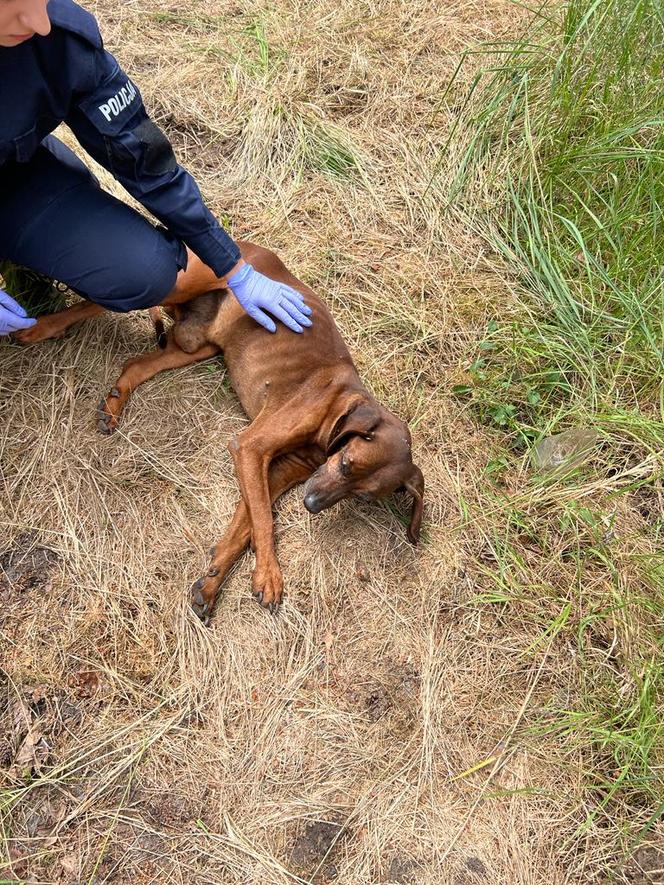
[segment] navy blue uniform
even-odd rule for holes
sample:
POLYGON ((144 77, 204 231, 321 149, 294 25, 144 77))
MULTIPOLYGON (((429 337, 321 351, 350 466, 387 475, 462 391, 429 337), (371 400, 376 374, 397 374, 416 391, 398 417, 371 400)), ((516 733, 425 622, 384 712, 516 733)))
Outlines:
POLYGON ((14 48, 0 48, 0 255, 66 283, 87 298, 115 310, 131 310, 154 305, 164 299, 173 286, 178 269, 186 267, 186 245, 221 277, 239 261, 240 250, 205 206, 195 181, 177 162, 167 138, 147 115, 138 89, 104 48, 95 18, 71 0, 50 0, 48 11, 53 31, 46 37, 36 36, 14 48), (85 165, 49 133, 65 121, 83 147, 167 228, 156 228, 134 210, 102 191, 85 165))

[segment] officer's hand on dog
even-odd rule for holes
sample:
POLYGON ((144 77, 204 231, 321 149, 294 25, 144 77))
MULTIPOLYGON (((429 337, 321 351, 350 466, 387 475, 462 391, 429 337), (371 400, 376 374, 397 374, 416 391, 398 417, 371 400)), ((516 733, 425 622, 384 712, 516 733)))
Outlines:
POLYGON ((303 328, 311 326, 313 322, 308 318, 313 311, 306 304, 301 293, 284 284, 273 280, 257 271, 249 264, 243 262, 238 270, 232 272, 227 281, 229 287, 241 305, 252 318, 270 332, 275 332, 277 327, 268 313, 283 323, 294 332, 303 333, 303 328))
POLYGON ((4 290, 0 289, 0 336, 8 335, 19 330, 29 328, 37 322, 36 320, 28 317, 24 309, 4 290))

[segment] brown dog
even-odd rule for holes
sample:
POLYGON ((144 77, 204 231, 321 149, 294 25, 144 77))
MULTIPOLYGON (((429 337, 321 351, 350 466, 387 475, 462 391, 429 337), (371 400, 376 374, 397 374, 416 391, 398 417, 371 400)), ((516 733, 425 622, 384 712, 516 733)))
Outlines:
POLYGON ((318 513, 348 496, 373 501, 404 487, 414 498, 408 537, 413 544, 418 542, 423 508, 424 481, 420 469, 412 463, 410 434, 406 424, 380 405, 362 385, 349 353, 325 304, 314 292, 295 278, 272 252, 247 242, 241 243, 242 257, 261 272, 301 291, 313 312, 313 326, 298 336, 279 324, 277 333, 269 334, 251 319, 228 290, 210 292, 171 310, 175 320, 164 349, 128 361, 115 387, 99 408, 99 429, 106 433, 114 430, 127 399, 136 387, 162 370, 198 362, 222 351, 233 386, 252 423, 229 443, 242 496, 229 529, 214 549, 208 572, 192 586, 192 606, 199 617, 207 623, 222 582, 232 566, 251 541, 257 557, 252 590, 260 603, 274 613, 282 599, 283 579, 274 548, 272 503, 288 489, 305 480, 304 503, 309 512, 318 513))

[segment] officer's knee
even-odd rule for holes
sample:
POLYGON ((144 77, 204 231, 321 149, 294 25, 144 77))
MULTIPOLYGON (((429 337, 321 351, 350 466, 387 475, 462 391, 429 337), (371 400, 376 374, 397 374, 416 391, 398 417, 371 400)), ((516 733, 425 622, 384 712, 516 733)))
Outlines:
POLYGON ((143 254, 125 255, 111 271, 118 275, 113 285, 108 287, 104 293, 97 297, 93 294, 89 294, 90 299, 114 311, 125 312, 152 307, 164 301, 174 288, 179 270, 177 258, 172 248, 157 249, 157 255, 150 258, 143 254))
MULTIPOLYGON (((172 255, 165 255, 159 264, 150 268, 144 266, 142 275, 137 281, 136 294, 133 300, 141 309, 154 306, 163 302, 174 289, 179 269, 172 255)), ((130 309, 139 309, 138 306, 130 309)))

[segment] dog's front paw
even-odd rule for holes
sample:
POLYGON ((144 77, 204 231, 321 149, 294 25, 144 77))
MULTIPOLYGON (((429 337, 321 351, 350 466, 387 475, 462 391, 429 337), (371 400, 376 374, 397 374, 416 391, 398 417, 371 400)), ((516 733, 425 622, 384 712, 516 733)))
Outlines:
POLYGON ((275 562, 265 566, 255 568, 252 579, 253 595, 261 606, 268 609, 272 614, 276 614, 282 600, 283 590, 283 578, 279 567, 275 562))

